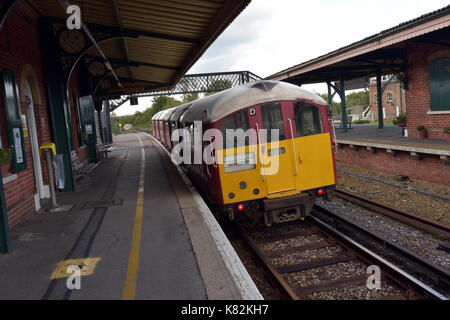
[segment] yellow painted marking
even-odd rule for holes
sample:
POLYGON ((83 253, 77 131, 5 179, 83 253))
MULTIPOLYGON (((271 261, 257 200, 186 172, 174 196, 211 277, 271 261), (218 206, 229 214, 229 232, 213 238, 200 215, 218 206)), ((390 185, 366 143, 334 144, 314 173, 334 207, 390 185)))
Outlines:
POLYGON ((135 297, 135 293, 138 274, 139 258, 141 239, 143 216, 144 188, 145 166, 145 150, 141 139, 138 135, 141 147, 141 159, 140 178, 138 192, 136 212, 134 226, 132 241, 128 263, 126 278, 123 290, 122 299, 125 300, 133 300, 135 297))
POLYGON ((51 279, 67 278, 73 275, 73 273, 67 273, 67 270, 70 265, 80 266, 81 276, 88 276, 93 274, 96 265, 100 258, 81 258, 79 259, 72 259, 61 261, 53 273, 51 279))

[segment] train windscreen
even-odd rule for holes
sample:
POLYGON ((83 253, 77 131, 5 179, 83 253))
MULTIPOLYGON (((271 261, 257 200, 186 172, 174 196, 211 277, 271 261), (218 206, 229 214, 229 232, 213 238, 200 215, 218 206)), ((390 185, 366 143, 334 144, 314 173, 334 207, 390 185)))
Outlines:
POLYGON ((323 133, 320 110, 316 106, 303 102, 299 102, 294 104, 294 112, 296 121, 296 125, 297 137, 307 136, 319 134, 323 133))

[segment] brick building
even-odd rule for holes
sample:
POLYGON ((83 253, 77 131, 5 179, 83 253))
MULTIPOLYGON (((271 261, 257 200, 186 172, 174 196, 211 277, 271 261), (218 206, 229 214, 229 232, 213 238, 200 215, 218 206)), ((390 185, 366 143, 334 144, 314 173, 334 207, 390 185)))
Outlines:
POLYGON ((39 148, 46 143, 54 143, 56 152, 62 159, 65 183, 62 191, 75 191, 78 176, 90 166, 98 162, 105 149, 102 148, 105 124, 110 112, 105 101, 117 99, 124 95, 169 89, 177 83, 213 42, 244 9, 251 0, 233 0, 222 2, 199 1, 195 3, 170 2, 104 1, 89 2, 74 0, 70 7, 68 1, 48 0, 9 0, 0 2, 0 161, 1 166, 0 185, 0 252, 10 251, 9 229, 15 226, 28 214, 47 208, 50 192, 47 164, 39 148), (166 16, 169 9, 172 19, 162 22, 160 16, 166 16), (79 25, 72 23, 81 18, 79 25), (186 10, 193 14, 186 16, 186 10), (128 12, 121 16, 121 11, 128 12))
MULTIPOLYGON (((446 139, 443 129, 450 126, 450 29, 448 26, 443 33, 445 38, 438 41, 432 39, 422 42, 408 42, 407 48, 408 85, 409 89, 406 94, 407 114, 407 126, 413 136, 417 135, 416 127, 420 125, 424 126, 426 130, 428 138, 446 139)), ((450 25, 450 18, 447 20, 450 25)))
MULTIPOLYGON (((371 82, 370 90, 371 106, 378 117, 383 114, 381 110, 385 110, 387 120, 391 120, 397 112, 397 107, 406 109, 407 127, 410 136, 417 137, 416 126, 424 125, 429 138, 446 139, 444 132, 444 127, 450 127, 450 6, 447 6, 373 35, 344 47, 281 71, 267 78, 285 81, 299 85, 315 83, 327 83, 329 87, 329 97, 332 98, 332 90, 339 94, 345 106, 345 90, 354 88, 346 87, 346 85, 359 79, 374 78, 371 82), (387 79, 391 75, 396 75, 395 81, 388 86, 383 93, 383 87, 386 83, 383 78, 387 79), (383 98, 379 102, 377 97, 381 92, 383 98), (402 86, 404 90, 404 100, 401 91, 402 86)), ((343 107, 344 119, 346 111, 343 107)), ((384 126, 380 122, 380 129, 384 126)))
MULTIPOLYGON (((44 79, 40 46, 37 25, 38 15, 23 3, 19 3, 15 7, 0 32, 0 71, 4 74, 7 69, 15 78, 20 106, 19 115, 26 116, 26 126, 23 125, 21 134, 24 140, 22 145, 24 153, 23 165, 19 168, 12 168, 11 163, 2 165, 2 173, 6 203, 6 208, 9 213, 9 223, 12 228, 20 218, 32 211, 40 208, 40 198, 49 198, 49 191, 47 175, 47 168, 45 162, 35 158, 36 152, 36 145, 51 141, 50 117, 47 108, 47 96, 44 84, 44 79)), ((11 119, 6 120, 5 95, 2 89, 0 95, 0 118, 2 151, 11 150, 10 136, 12 131, 8 129, 8 123, 11 119)))
MULTIPOLYGON (((382 96, 383 112, 385 122, 386 121, 392 121, 401 113, 406 114, 406 102, 405 91, 401 82, 393 75, 382 76, 382 83, 383 87, 393 76, 393 78, 387 86, 382 96)), ((373 112, 375 120, 378 120, 378 96, 376 82, 376 78, 371 78, 369 83, 370 111, 373 112)))
POLYGON ((336 149, 336 160, 384 172, 398 174, 449 185, 450 144, 446 142, 447 136, 443 129, 450 126, 450 5, 398 25, 336 50, 278 72, 267 79, 286 81, 298 85, 317 83, 328 83, 328 101, 332 101, 332 97, 336 93, 341 97, 342 113, 342 129, 337 129, 335 142, 340 146, 336 149), (345 91, 366 87, 369 79, 371 109, 378 120, 378 127, 363 126, 349 130, 346 124, 345 91), (392 120, 401 110, 406 111, 406 130, 395 127, 385 127, 383 122, 392 120), (428 139, 418 140, 417 126, 424 126, 428 139), (391 83, 386 83, 392 75, 396 76, 391 83))
MULTIPOLYGON (((53 134, 48 102, 48 91, 45 85, 45 77, 39 31, 39 14, 24 2, 19 1, 13 8, 0 31, 0 70, 3 82, 0 97, 0 119, 2 152, 11 152, 11 161, 2 165, 2 174, 6 208, 10 227, 14 227, 24 216, 41 208, 42 201, 50 197, 47 167, 45 160, 40 153, 39 147, 43 144, 53 141, 53 134), (13 120, 10 115, 13 110, 16 117, 20 118, 21 126, 12 125, 13 120), (19 144, 15 144, 11 136, 18 132, 23 141, 19 144), (19 100, 18 104, 5 102, 11 95, 19 100), (11 81, 12 91, 8 92, 6 85, 7 80, 11 81)), ((79 135, 75 135, 72 140, 71 149, 75 152, 74 157, 79 156, 82 162, 86 162, 87 158, 84 149, 80 144, 79 135)), ((76 70, 70 80, 70 96, 75 98, 71 102, 77 101, 79 88, 76 70)), ((75 115, 76 108, 71 106, 71 117, 69 118, 73 133, 80 125, 80 121, 75 115)))

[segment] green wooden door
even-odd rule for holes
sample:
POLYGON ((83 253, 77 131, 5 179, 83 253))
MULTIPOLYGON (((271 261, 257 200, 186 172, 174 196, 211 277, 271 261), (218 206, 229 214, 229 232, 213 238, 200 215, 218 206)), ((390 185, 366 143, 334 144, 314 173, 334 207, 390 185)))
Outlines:
POLYGON ((95 118, 94 109, 94 105, 93 101, 92 96, 88 96, 80 97, 79 100, 80 104, 80 108, 82 128, 82 135, 83 141, 87 146, 89 162, 93 163, 97 162, 97 156, 96 147, 97 139, 95 118))
POLYGON ((450 59, 442 59, 431 62, 429 66, 430 80, 430 109, 433 111, 446 111, 450 110, 450 59))
POLYGON ((5 116, 7 128, 9 143, 11 148, 12 158, 11 164, 12 172, 16 173, 27 168, 26 154, 24 146, 24 140, 21 116, 20 111, 20 105, 15 72, 12 70, 7 69, 2 72, 3 84, 3 99, 5 111, 5 116))

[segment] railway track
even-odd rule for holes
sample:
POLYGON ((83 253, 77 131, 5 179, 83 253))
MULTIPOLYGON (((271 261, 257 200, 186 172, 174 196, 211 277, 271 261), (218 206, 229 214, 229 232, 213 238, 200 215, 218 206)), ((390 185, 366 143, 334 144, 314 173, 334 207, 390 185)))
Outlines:
POLYGON ((358 195, 340 190, 335 190, 334 193, 335 196, 370 210, 377 212, 408 224, 434 234, 439 237, 446 239, 450 239, 450 228, 447 226, 400 210, 379 203, 358 195))
MULTIPOLYGON (((425 299, 446 300, 447 296, 432 288, 409 273, 404 271, 372 251, 339 230, 335 227, 351 230, 350 226, 339 220, 333 222, 334 226, 324 220, 323 213, 317 214, 321 208, 316 207, 314 213, 303 222, 280 225, 270 229, 262 228, 253 228, 247 229, 243 226, 236 226, 237 232, 247 247, 252 253, 256 262, 264 271, 267 279, 280 293, 280 298, 297 300, 302 299, 394 299, 398 300, 411 299, 425 299), (371 274, 366 273, 369 266, 376 266, 380 268, 381 278, 381 286, 379 290, 367 288, 367 282, 371 274)), ((448 282, 441 284, 448 289, 448 282)))
MULTIPOLYGON (((270 282, 285 299, 314 299, 318 298, 339 299, 441 299, 446 300, 450 292, 446 292, 450 287, 448 271, 440 268, 412 253, 376 236, 369 231, 355 225, 319 206, 315 206, 314 212, 303 222, 278 225, 271 228, 245 230, 237 225, 238 233, 263 269, 270 282), (382 287, 373 291, 367 288, 368 278, 374 277, 366 272, 369 266, 380 267, 382 287), (376 253, 384 250, 401 262, 394 265, 376 253), (395 266, 400 265, 402 269, 395 266)), ((433 226, 443 232, 442 228, 433 226)))
POLYGON ((418 194, 432 198, 437 201, 440 201, 446 203, 450 203, 450 198, 444 195, 428 191, 410 186, 395 183, 382 179, 374 177, 367 176, 353 172, 341 169, 337 169, 337 172, 340 173, 351 176, 370 181, 375 182, 401 189, 414 192, 418 194))

